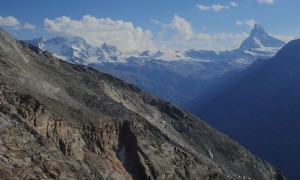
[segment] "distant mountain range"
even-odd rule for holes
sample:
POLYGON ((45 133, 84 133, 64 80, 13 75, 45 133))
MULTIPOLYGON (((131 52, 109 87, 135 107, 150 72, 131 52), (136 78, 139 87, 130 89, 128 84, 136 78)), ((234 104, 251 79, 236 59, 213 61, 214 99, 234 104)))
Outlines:
POLYGON ((67 38, 61 37, 45 40, 42 38, 26 41, 46 51, 48 51, 58 57, 73 63, 87 65, 97 69, 111 74, 132 83, 153 94, 162 98, 180 105, 185 105, 209 87, 224 74, 230 71, 246 67, 254 62, 258 58, 268 58, 273 56, 285 43, 267 34, 261 25, 255 25, 247 39, 241 43, 241 46, 237 49, 229 51, 217 52, 205 50, 196 50, 180 51, 165 49, 155 52, 147 50, 143 52, 122 52, 115 47, 105 43, 97 48, 90 45, 83 39, 79 37, 67 38))
POLYGON ((291 179, 299 179, 300 175, 299 160, 300 162, 300 100, 300 40, 293 40, 285 46, 271 59, 261 60, 257 61, 246 70, 224 78, 221 83, 189 106, 191 110, 209 123, 221 131, 227 134, 258 155, 282 168, 286 174, 291 179))
POLYGON ((125 63, 129 61, 133 58, 137 58, 143 60, 179 61, 181 60, 192 61, 201 61, 228 60, 232 60, 238 63, 252 63, 252 61, 258 58, 263 58, 273 56, 279 49, 285 45, 286 43, 267 34, 261 25, 256 24, 252 30, 248 38, 243 41, 238 49, 230 51, 217 52, 210 50, 197 50, 179 51, 168 49, 161 50, 156 52, 152 52, 148 50, 141 52, 136 51, 124 53, 117 49, 117 47, 104 43, 98 47, 94 47, 87 43, 83 38, 79 37, 66 38, 64 37, 57 37, 47 40, 40 38, 26 41, 44 50, 48 51, 59 57, 74 63, 88 64, 95 63, 111 62, 112 63, 121 62, 125 63), (245 61, 238 61, 241 59, 245 61))

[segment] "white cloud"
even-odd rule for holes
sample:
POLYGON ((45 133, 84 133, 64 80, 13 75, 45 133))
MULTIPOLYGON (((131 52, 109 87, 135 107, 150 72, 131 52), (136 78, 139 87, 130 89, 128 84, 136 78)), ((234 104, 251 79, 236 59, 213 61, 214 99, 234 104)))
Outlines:
POLYGON ((263 4, 272 4, 276 2, 273 0, 257 0, 258 3, 263 4))
POLYGON ((272 36, 283 41, 287 43, 288 42, 292 40, 297 39, 297 37, 292 35, 279 35, 281 34, 273 35, 271 33, 271 37, 272 36))
POLYGON ((30 30, 36 29, 36 26, 32 24, 28 23, 25 23, 23 27, 25 29, 32 29, 30 30))
POLYGON ((229 9, 229 6, 225 6, 218 4, 214 4, 210 6, 212 7, 211 8, 216 12, 218 12, 224 9, 225 10, 229 9))
POLYGON ((250 27, 251 28, 253 28, 256 23, 257 22, 253 19, 249 19, 247 20, 243 23, 246 23, 244 24, 250 27))
POLYGON ((238 20, 236 22, 237 27, 238 26, 242 26, 244 23, 242 21, 238 20))
POLYGON ((239 5, 235 2, 230 2, 229 5, 233 7, 237 7, 239 5))
POLYGON ((57 18, 53 20, 49 19, 45 19, 44 22, 45 29, 50 32, 60 35, 67 36, 78 36, 88 40, 86 41, 95 46, 98 46, 104 42, 110 44, 115 45, 122 50, 142 50, 150 48, 154 46, 154 42, 152 40, 152 34, 149 30, 144 30, 140 27, 135 27, 131 22, 127 22, 120 20, 115 21, 109 18, 98 18, 88 15, 84 15, 81 20, 74 20, 69 17, 63 16, 57 18))
POLYGON ((222 10, 227 10, 231 8, 229 7, 236 7, 239 5, 235 2, 230 2, 228 5, 214 4, 208 6, 199 4, 196 5, 196 8, 202 11, 205 11, 212 10, 216 12, 218 12, 222 10))
POLYGON ((249 27, 249 28, 253 28, 254 26, 257 22, 253 19, 249 19, 244 21, 238 20, 236 21, 236 25, 239 26, 245 25, 249 27))
POLYGON ((180 49, 192 49, 190 48, 197 49, 216 50, 218 51, 237 48, 240 45, 241 41, 245 39, 248 35, 247 33, 234 34, 230 33, 212 33, 194 32, 191 23, 187 21, 183 18, 175 15, 172 20, 170 24, 166 24, 167 29, 165 30, 171 29, 176 31, 176 35, 170 40, 164 40, 162 45, 174 47, 180 49))
POLYGON ((16 28, 20 26, 20 22, 14 17, 10 16, 4 17, 0 16, 0 26, 11 27, 16 28))
POLYGON ((177 39, 181 41, 181 40, 185 41, 190 40, 193 34, 193 31, 190 23, 184 19, 180 17, 177 15, 175 15, 170 25, 170 27, 178 32, 178 34, 176 38, 177 39))
POLYGON ((26 29, 30 29, 31 30, 36 29, 36 25, 35 27, 34 25, 29 23, 25 23, 24 25, 21 24, 19 20, 12 16, 10 16, 4 17, 0 16, 0 26, 12 28, 16 30, 26 29))
POLYGON ((195 6, 200 10, 204 11, 211 10, 211 7, 209 6, 202 5, 199 4, 195 6))

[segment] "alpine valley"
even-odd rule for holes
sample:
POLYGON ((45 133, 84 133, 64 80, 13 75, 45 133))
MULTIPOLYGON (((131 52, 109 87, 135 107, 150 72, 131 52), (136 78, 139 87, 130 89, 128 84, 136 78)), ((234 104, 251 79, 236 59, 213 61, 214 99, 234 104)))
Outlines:
POLYGON ((83 39, 79 37, 66 38, 64 37, 58 37, 47 40, 40 38, 27 41, 45 51, 49 51, 57 57, 72 63, 86 65, 110 74, 136 85, 142 89, 152 94, 171 102, 184 106, 199 95, 204 92, 226 73, 235 70, 247 67, 259 58, 268 58, 273 56, 286 43, 267 34, 261 25, 256 24, 252 30, 248 38, 243 41, 238 49, 229 51, 217 52, 205 50, 197 50, 179 51, 167 49, 163 49, 157 52, 153 52, 146 50, 143 52, 122 52, 115 47, 105 43, 99 47, 94 47, 90 45, 83 39))

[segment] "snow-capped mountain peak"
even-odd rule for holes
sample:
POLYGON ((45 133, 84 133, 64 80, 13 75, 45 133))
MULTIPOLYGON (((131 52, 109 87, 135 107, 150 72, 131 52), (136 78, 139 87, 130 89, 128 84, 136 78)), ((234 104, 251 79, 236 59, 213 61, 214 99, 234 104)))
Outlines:
POLYGON ((47 40, 40 38, 35 39, 26 41, 36 46, 45 51, 48 51, 52 53, 57 57, 74 63, 83 64, 87 65, 87 64, 107 61, 111 62, 122 61, 121 54, 122 56, 122 52, 118 50, 115 46, 109 45, 107 43, 103 43, 103 45, 99 47, 94 47, 87 43, 86 40, 80 37, 57 37, 47 40))
POLYGON ((87 41, 80 37, 72 37, 74 38, 69 38, 68 41, 69 41, 68 43, 78 47, 83 47, 88 48, 91 46, 86 42, 87 41))
POLYGON ((262 48, 280 48, 284 46, 285 44, 285 42, 275 38, 269 35, 264 29, 262 25, 256 24, 255 25, 250 34, 249 37, 242 42, 239 49, 242 50, 258 50, 262 48))
POLYGON ((119 53, 120 52, 117 48, 117 47, 110 45, 106 44, 108 43, 103 43, 101 47, 101 49, 108 53, 119 53))

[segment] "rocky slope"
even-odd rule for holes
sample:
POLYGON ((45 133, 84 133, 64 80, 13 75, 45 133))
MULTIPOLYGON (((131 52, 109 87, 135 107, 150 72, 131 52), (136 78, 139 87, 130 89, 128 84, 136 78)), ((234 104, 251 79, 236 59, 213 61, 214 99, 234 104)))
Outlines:
POLYGON ((173 105, 151 96, 132 85, 111 76, 83 66, 74 65, 58 59, 50 54, 24 42, 18 42, 11 38, 8 34, 1 30, 0 35, 0 173, 0 179, 162 179, 283 179, 281 172, 266 162, 258 158, 226 136, 218 132, 199 119, 173 105))

